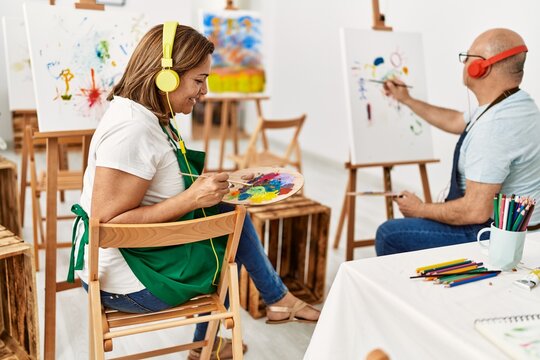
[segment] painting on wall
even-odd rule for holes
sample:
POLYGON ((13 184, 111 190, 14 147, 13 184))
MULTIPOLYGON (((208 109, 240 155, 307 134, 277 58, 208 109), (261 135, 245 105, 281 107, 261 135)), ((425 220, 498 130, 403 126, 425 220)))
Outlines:
POLYGON ((28 44, 26 34, 24 19, 15 17, 3 17, 2 20, 6 63, 8 95, 9 99, 9 108, 11 111, 24 110, 31 110, 35 109, 35 101, 28 44))
POLYGON ((133 50, 150 25, 143 14, 123 14, 119 16, 107 11, 78 10, 71 7, 52 6, 38 3, 25 3, 24 10, 31 58, 39 126, 41 132, 91 129, 95 128, 108 105, 106 98, 113 86, 121 77, 133 50))
POLYGON ((433 159, 432 139, 429 125, 408 108, 392 98, 385 95, 384 83, 395 79, 404 82, 413 96, 420 99, 426 99, 426 91, 422 42, 420 34, 375 31, 355 29, 341 29, 341 35, 343 59, 343 68, 345 81, 351 150, 351 159, 354 164, 362 164, 396 162, 433 159))
POLYGON ((218 93, 225 92, 236 92, 247 93, 264 91, 265 83, 265 75, 263 63, 262 38, 262 25, 260 15, 255 12, 234 10, 210 11, 201 11, 201 31, 215 46, 215 50, 212 56, 212 71, 208 80, 210 91, 218 93))

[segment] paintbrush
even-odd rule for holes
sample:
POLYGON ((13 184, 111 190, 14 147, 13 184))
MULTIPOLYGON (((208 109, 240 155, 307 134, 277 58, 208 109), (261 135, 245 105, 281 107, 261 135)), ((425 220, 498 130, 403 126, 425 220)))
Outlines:
MULTIPOLYGON (((248 183, 244 182, 231 180, 227 180, 227 182, 234 184, 237 184, 247 186, 253 186, 253 184, 248 183)), ((184 172, 180 172, 181 176, 182 175, 193 177, 201 177, 205 178, 210 177, 207 175, 203 175, 205 174, 200 175, 185 173, 184 172)))
POLYGON ((383 80, 368 79, 368 81, 381 84, 385 84, 388 81, 388 82, 392 82, 393 85, 400 87, 413 88, 412 86, 404 84, 397 83, 391 80, 382 81, 383 80))

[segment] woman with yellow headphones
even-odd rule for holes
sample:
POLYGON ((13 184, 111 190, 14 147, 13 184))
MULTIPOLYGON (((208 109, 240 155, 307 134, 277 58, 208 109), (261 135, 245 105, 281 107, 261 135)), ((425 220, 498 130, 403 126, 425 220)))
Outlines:
MULTIPOLYGON (((84 234, 89 213, 104 223, 155 223, 195 218, 231 210, 219 202, 228 191, 228 174, 222 173, 199 177, 179 174, 201 174, 205 154, 187 149, 174 121, 174 113, 190 114, 199 98, 207 93, 206 81, 210 71, 213 44, 192 28, 171 22, 153 27, 142 39, 134 51, 122 77, 109 96, 110 104, 92 139, 80 203, 72 208, 80 221, 76 222, 69 279, 73 279, 75 270, 85 285, 88 278, 85 254, 84 234)), ((105 306, 127 312, 138 313, 164 310, 182 303, 197 295, 214 291, 216 267, 224 253, 224 242, 216 238, 205 242, 165 248, 139 249, 100 249, 100 274, 102 289, 102 302, 105 306)), ((295 321, 317 322, 319 311, 297 299, 288 291, 266 256, 249 217, 245 221, 235 262, 246 267, 268 307, 268 323, 295 321)), ((221 345, 220 359, 232 358, 230 340, 221 345)), ((194 335, 195 341, 204 340, 207 324, 198 324, 194 335)), ((198 359, 201 351, 191 350, 189 359, 198 359)))

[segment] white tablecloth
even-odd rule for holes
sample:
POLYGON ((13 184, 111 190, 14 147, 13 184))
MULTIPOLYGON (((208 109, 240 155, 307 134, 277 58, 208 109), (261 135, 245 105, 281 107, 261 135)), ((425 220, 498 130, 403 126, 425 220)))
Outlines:
MULTIPOLYGON (((487 263, 487 254, 482 252, 477 242, 459 245, 354 261, 343 263, 340 267, 305 355, 305 359, 365 359, 366 354, 374 348, 380 348, 389 354, 392 360, 407 359, 507 359, 505 355, 473 328, 474 319, 534 313, 540 313, 540 285, 531 291, 519 288, 511 283, 529 273, 525 269, 502 273, 496 277, 451 288, 446 288, 421 279, 409 279, 418 267, 460 258, 466 258, 487 263)), ((527 235, 522 264, 531 268, 540 266, 540 233, 527 235)))

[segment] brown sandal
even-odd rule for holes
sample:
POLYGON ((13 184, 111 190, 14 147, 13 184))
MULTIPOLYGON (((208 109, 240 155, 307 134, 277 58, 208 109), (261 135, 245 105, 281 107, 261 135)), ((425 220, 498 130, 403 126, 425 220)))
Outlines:
POLYGON ((298 300, 293 307, 273 306, 268 306, 267 311, 279 313, 289 314, 290 317, 279 320, 273 320, 267 319, 266 322, 268 324, 281 324, 289 322, 317 323, 317 320, 305 319, 296 315, 299 311, 307 306, 315 309, 315 308, 301 300, 298 300))
MULTIPOLYGON (((228 338, 222 338, 222 342, 219 353, 219 358, 222 360, 233 359, 232 350, 232 340, 228 338)), ((190 350, 187 360, 198 360, 200 359, 202 348, 197 348, 190 350)), ((214 360, 218 359, 216 352, 219 342, 219 337, 216 337, 210 359, 214 360)), ((244 354, 247 350, 247 345, 242 344, 243 352, 244 354)))

